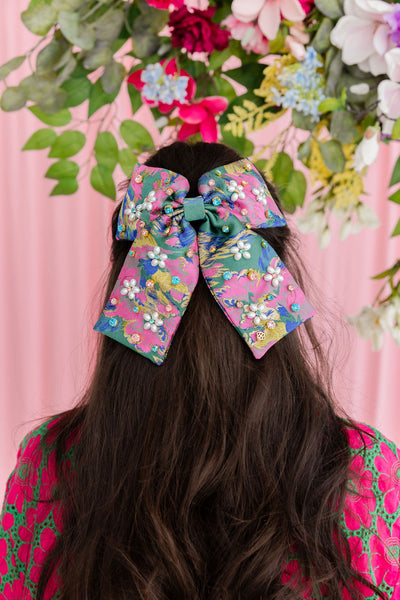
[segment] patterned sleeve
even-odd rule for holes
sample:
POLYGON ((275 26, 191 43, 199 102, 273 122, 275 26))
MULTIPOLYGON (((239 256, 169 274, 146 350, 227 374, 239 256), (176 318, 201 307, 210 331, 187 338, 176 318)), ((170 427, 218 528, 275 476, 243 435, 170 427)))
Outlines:
MULTIPOLYGON (((361 453, 362 443, 358 434, 353 430, 349 430, 348 435, 353 455, 352 469, 361 475, 359 483, 351 482, 348 497, 342 519, 343 528, 347 535, 352 554, 352 566, 367 579, 379 587, 389 600, 400 600, 400 568, 399 564, 400 544, 400 450, 379 431, 365 424, 359 423, 360 427, 367 433, 372 433, 376 439, 372 439, 367 435, 363 436, 367 447, 366 454, 361 453)), ((375 598, 370 588, 358 584, 364 598, 375 598)))
MULTIPOLYGON (((39 580, 40 570, 48 552, 52 547, 55 541, 56 522, 60 519, 54 503, 39 501, 47 499, 51 483, 54 475, 55 460, 51 453, 44 452, 40 443, 45 424, 24 437, 18 451, 16 465, 8 480, 0 520, 0 600, 32 600, 36 597, 37 585, 39 580)), ((46 589, 45 598, 49 600, 57 597, 56 591, 57 586, 53 580, 46 589)))

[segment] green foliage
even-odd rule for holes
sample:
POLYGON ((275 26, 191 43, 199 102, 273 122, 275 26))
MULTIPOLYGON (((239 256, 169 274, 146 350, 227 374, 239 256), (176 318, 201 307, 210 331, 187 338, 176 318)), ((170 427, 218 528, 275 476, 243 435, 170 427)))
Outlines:
POLYGON ((22 149, 24 150, 43 149, 53 145, 57 137, 56 132, 52 129, 45 128, 37 131, 31 136, 22 149))
POLYGON ((58 136, 55 141, 52 145, 49 153, 49 157, 54 158, 67 158, 72 156, 78 153, 82 149, 85 144, 86 139, 84 134, 78 131, 65 131, 58 136))
POLYGON ((98 110, 104 105, 112 103, 118 95, 118 90, 111 94, 106 93, 103 88, 101 81, 98 80, 92 85, 89 96, 89 100, 88 117, 90 117, 98 110))
POLYGON ((345 164, 345 157, 340 143, 334 140, 331 140, 323 143, 319 143, 319 148, 324 162, 327 168, 336 173, 342 172, 344 168, 345 164))
POLYGON ((51 196, 58 195, 70 195, 74 193, 78 190, 78 183, 76 179, 71 177, 72 178, 62 178, 56 185, 53 189, 50 194, 51 196))
POLYGON ((46 124, 54 127, 68 125, 73 117, 68 109, 63 109, 57 113, 49 115, 36 106, 30 106, 29 109, 39 120, 46 124))
POLYGON ((116 191, 114 182, 111 170, 103 164, 99 164, 92 169, 90 179, 92 187, 99 192, 115 201, 116 191))
POLYGON ((144 151, 152 149, 154 145, 152 137, 144 126, 137 122, 128 120, 124 120, 121 124, 120 131, 122 138, 131 149, 139 151, 144 151))
POLYGON ((98 163, 103 165, 107 167, 112 173, 118 161, 118 145, 114 136, 109 132, 105 131, 99 133, 96 140, 94 148, 95 152, 95 156, 98 163))
POLYGON ((389 185, 390 186, 392 186, 400 182, 400 157, 399 157, 396 162, 394 167, 389 185))
POLYGON ((39 36, 43 36, 47 34, 51 27, 55 24, 57 17, 57 11, 49 4, 43 0, 44 1, 32 4, 21 14, 21 18, 25 26, 33 33, 39 36))
POLYGON ((22 88, 18 86, 14 86, 12 87, 8 87, 3 93, 0 102, 0 108, 4 111, 9 112, 18 110, 25 106, 27 99, 26 94, 22 88))
POLYGON ((17 69, 22 65, 25 60, 26 56, 24 54, 23 56, 19 56, 15 57, 7 62, 1 66, 0 67, 0 81, 4 80, 11 72, 17 69))
POLYGON ((137 161, 136 156, 130 148, 122 148, 118 153, 118 161, 120 165, 122 170, 127 177, 131 176, 133 169, 137 161))
POLYGON ((79 167, 76 162, 63 159, 61 159, 50 166, 45 175, 46 178, 54 179, 58 180, 65 179, 76 178, 79 172, 79 167))
POLYGON ((287 212, 292 213, 296 210, 297 206, 303 206, 307 186, 304 174, 300 171, 294 169, 293 162, 289 155, 281 151, 278 155, 272 168, 273 179, 273 183, 277 186, 278 192, 284 208, 287 212))
POLYGON ((395 139, 399 139, 400 137, 400 116, 395 122, 394 127, 393 125, 392 138, 395 139))

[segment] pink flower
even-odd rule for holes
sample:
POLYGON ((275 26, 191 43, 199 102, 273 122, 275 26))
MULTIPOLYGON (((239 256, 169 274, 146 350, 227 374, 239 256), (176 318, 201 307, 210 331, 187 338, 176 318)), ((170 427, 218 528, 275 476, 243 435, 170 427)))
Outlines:
MULTIPOLYGON (((355 536, 348 538, 351 552, 351 564, 355 571, 363 576, 369 581, 371 581, 371 579, 368 553, 363 548, 362 538, 355 536)), ((371 592, 371 588, 370 588, 358 581, 354 581, 355 588, 360 592, 362 597, 366 598, 370 596, 371 592)), ((349 600, 354 597, 349 595, 347 588, 343 588, 342 593, 344 600, 349 600)))
POLYGON ((300 61, 305 58, 306 54, 305 44, 309 43, 310 38, 309 34, 305 32, 305 27, 302 22, 298 22, 293 26, 289 27, 289 35, 286 36, 285 40, 285 44, 291 53, 296 59, 300 61))
POLYGON ((385 79, 378 84, 378 94, 379 108, 383 115, 394 122, 400 115, 400 83, 385 79))
POLYGON ((386 443, 382 442, 380 446, 382 452, 375 459, 375 465, 380 473, 378 484, 379 490, 385 494, 384 501, 385 510, 390 514, 394 514, 398 509, 400 501, 400 461, 394 452, 390 449, 386 443))
POLYGON ((383 518, 377 515, 377 526, 378 536, 373 535, 370 539, 371 565, 376 577, 376 583, 378 587, 382 585, 383 581, 390 586, 394 586, 397 580, 398 574, 398 555, 400 544, 400 540, 396 535, 398 528, 392 527, 392 533, 383 518))
POLYGON ((184 0, 146 0, 149 5, 158 9, 164 10, 168 10, 168 9, 171 4, 178 8, 183 6, 184 4, 184 0))
POLYGON ((242 46, 248 53, 251 51, 258 54, 266 55, 269 51, 269 46, 268 39, 263 34, 258 25, 251 24, 240 21, 233 15, 229 15, 221 24, 225 26, 229 29, 232 38, 241 41, 242 46))
POLYGON ((371 526, 371 515, 374 511, 376 506, 375 496, 371 488, 371 483, 373 479, 370 471, 365 469, 365 464, 364 460, 361 456, 357 455, 352 462, 351 466, 353 471, 361 475, 361 480, 357 482, 352 480, 351 485, 350 492, 347 496, 346 503, 344 510, 344 516, 346 525, 349 530, 357 530, 362 526, 368 528, 371 526))
POLYGON ((28 587, 24 586, 25 577, 23 573, 20 573, 18 580, 13 579, 12 587, 10 583, 5 584, 4 591, 0 596, 0 600, 20 600, 22 599, 27 600, 31 600, 31 594, 28 587))
POLYGON ((225 49, 229 44, 229 31, 220 29, 220 27, 211 20, 216 10, 216 7, 209 7, 205 10, 194 9, 191 11, 184 7, 172 12, 168 23, 171 29, 172 39, 172 46, 180 48, 185 48, 189 53, 198 52, 204 52, 211 54, 214 49, 221 51, 225 49))
POLYGON ((181 106, 178 115, 184 122, 178 133, 178 139, 181 141, 194 134, 200 132, 205 142, 216 142, 218 137, 217 130, 217 125, 215 115, 225 110, 228 105, 227 98, 215 96, 210 96, 198 102, 188 105, 181 106))
POLYGON ((305 13, 308 14, 312 9, 315 3, 314 4, 314 0, 299 0, 300 3, 305 13))
POLYGON ((250 22, 257 20, 260 28, 265 37, 270 40, 274 40, 277 36, 282 14, 284 19, 295 22, 304 20, 305 12, 300 4, 299 0, 252 0, 250 3, 249 0, 233 0, 231 8, 233 15, 242 22, 250 22))

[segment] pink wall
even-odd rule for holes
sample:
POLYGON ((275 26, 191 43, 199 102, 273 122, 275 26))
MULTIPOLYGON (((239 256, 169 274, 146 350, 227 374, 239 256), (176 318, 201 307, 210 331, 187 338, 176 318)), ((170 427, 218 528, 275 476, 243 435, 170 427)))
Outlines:
MULTIPOLYGON (((48 197, 54 183, 43 176, 49 165, 47 150, 21 153, 21 147, 40 123, 27 111, 0 115, 1 148, 0 173, 2 216, 0 220, 0 306, 1 324, 0 347, 0 388, 1 408, 0 433, 0 494, 14 462, 17 446, 24 434, 35 425, 35 419, 71 407, 79 396, 89 374, 89 363, 94 340, 92 328, 98 314, 102 284, 108 263, 108 232, 113 203, 92 190, 87 181, 81 183, 79 192, 73 196, 48 197)), ((376 210, 383 224, 376 231, 367 230, 340 243, 335 233, 328 249, 320 250, 314 234, 300 236, 302 253, 320 290, 322 305, 335 312, 333 332, 334 355, 343 361, 334 367, 339 401, 357 418, 377 427, 400 445, 400 407, 397 401, 400 360, 400 350, 387 334, 382 352, 372 353, 369 342, 358 339, 352 327, 345 327, 342 320, 345 314, 355 314, 362 305, 371 301, 379 286, 368 278, 390 265, 400 254, 400 238, 387 239, 400 214, 399 207, 386 201, 385 185, 389 179, 395 156, 392 148, 382 147, 378 161, 368 179, 369 202, 376 210)), ((35 38, 27 33, 20 22, 19 15, 26 7, 27 0, 0 3, 0 64, 29 48, 35 38)), ((314 320, 327 342, 330 337, 320 312, 314 320)), ((123 100, 118 109, 124 119, 130 116, 128 103, 123 100)))

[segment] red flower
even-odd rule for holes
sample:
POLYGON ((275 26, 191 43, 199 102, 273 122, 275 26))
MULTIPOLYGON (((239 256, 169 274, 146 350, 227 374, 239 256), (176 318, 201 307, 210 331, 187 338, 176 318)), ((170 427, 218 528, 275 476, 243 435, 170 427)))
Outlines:
POLYGON ((173 4, 174 6, 179 7, 183 6, 184 2, 184 0, 146 0, 149 5, 159 9, 166 10, 169 8, 170 4, 173 4))
POLYGON ((314 5, 314 0, 299 0, 300 3, 305 13, 308 14, 312 9, 314 5))
POLYGON ((223 97, 212 96, 203 99, 199 102, 188 105, 181 106, 178 115, 184 122, 178 133, 178 139, 181 141, 194 134, 200 132, 205 142, 213 142, 217 141, 217 125, 215 117, 216 114, 224 111, 228 105, 227 99, 223 97))
POLYGON ((193 9, 191 12, 185 7, 172 11, 169 22, 172 34, 172 46, 180 48, 186 48, 188 52, 205 52, 209 54, 215 49, 220 51, 226 48, 229 43, 229 31, 220 29, 218 25, 213 23, 211 19, 215 12, 216 7, 210 7, 205 10, 193 9))
MULTIPOLYGON (((169 75, 175 78, 182 76, 188 77, 188 82, 186 90, 185 102, 190 102, 195 95, 196 87, 194 79, 185 71, 181 69, 178 69, 175 59, 163 59, 159 64, 163 66, 165 65, 164 71, 165 75, 169 75)), ((142 93, 142 99, 150 106, 157 106, 161 113, 168 113, 175 107, 182 106, 182 103, 176 100, 169 104, 148 100, 142 93)), ((135 71, 127 78, 127 82, 135 86, 138 90, 142 91, 146 83, 141 78, 142 74, 146 69, 140 69, 135 71)))

